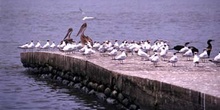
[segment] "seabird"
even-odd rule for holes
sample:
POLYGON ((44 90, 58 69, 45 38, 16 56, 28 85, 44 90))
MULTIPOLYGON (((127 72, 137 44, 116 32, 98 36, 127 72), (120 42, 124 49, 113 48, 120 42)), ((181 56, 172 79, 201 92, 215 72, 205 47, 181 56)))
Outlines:
POLYGON ((46 44, 41 48, 43 49, 48 49, 50 46, 49 40, 47 40, 46 44))
POLYGON ((208 60, 214 63, 218 66, 220 66, 220 53, 219 51, 218 55, 215 56, 213 60, 208 60))
POLYGON ((173 55, 169 60, 170 63, 172 63, 172 66, 177 66, 175 64, 177 63, 178 59, 177 55, 176 54, 175 52, 173 55))
POLYGON ((40 43, 40 42, 39 40, 35 46, 36 49, 38 50, 42 47, 40 43))
POLYGON ((51 46, 50 44, 50 48, 54 49, 56 46, 55 42, 52 42, 51 46))
POLYGON ((162 60, 165 60, 167 52, 167 48, 166 50, 165 47, 163 47, 160 52, 160 56, 164 59, 162 60))
POLYGON ((152 62, 155 67, 156 67, 158 62, 159 62, 159 58, 157 53, 154 54, 154 55, 150 57, 150 61, 152 62))
POLYGON ((195 52, 194 55, 193 62, 195 65, 193 66, 198 66, 200 58, 199 57, 197 54, 197 52, 195 52))
POLYGON ((205 59, 209 57, 208 56, 207 49, 204 49, 203 51, 199 56, 204 63, 205 61, 205 59))
POLYGON ((71 28, 69 28, 66 35, 63 40, 66 44, 74 42, 73 41, 72 37, 71 39, 70 37, 73 31, 73 29, 71 28))
POLYGON ((190 42, 186 42, 183 47, 183 45, 177 45, 172 48, 173 49, 179 51, 183 48, 189 46, 187 45, 191 43, 190 42))
POLYGON ((83 16, 82 20, 84 21, 87 20, 91 20, 95 18, 95 17, 88 16, 84 16, 85 14, 85 13, 80 7, 79 9, 83 16))
POLYGON ((114 48, 111 52, 108 53, 108 55, 112 57, 113 60, 114 58, 117 54, 117 49, 114 48))
POLYGON ((18 47, 18 48, 23 49, 24 49, 25 52, 28 47, 29 43, 27 41, 27 43, 18 47))
POLYGON ((187 57, 187 60, 191 60, 190 59, 191 56, 192 58, 193 54, 191 46, 188 51, 186 51, 183 55, 183 57, 187 57))
POLYGON ((82 44, 84 45, 90 43, 91 45, 92 46, 93 46, 93 42, 91 38, 89 36, 85 36, 84 34, 84 30, 85 31, 87 27, 87 23, 84 23, 81 27, 79 31, 76 36, 76 37, 80 34, 81 34, 80 39, 82 44))
POLYGON ((137 53, 137 55, 141 57, 141 60, 149 60, 149 56, 150 57, 147 53, 145 53, 140 47, 137 53))
POLYGON ((95 53, 94 49, 93 51, 92 48, 87 45, 84 45, 88 48, 85 48, 85 50, 83 54, 84 55, 86 55, 86 57, 90 57, 90 55, 95 53))
POLYGON ((114 58, 116 60, 120 61, 122 64, 123 62, 126 58, 127 57, 127 53, 124 51, 122 51, 122 53, 114 58))
POLYGON ((210 56, 212 48, 211 42, 215 40, 213 40, 209 39, 207 42, 208 45, 206 49, 207 49, 208 58, 210 58, 210 56))
POLYGON ((27 47, 29 49, 33 49, 35 45, 34 46, 33 39, 27 47))

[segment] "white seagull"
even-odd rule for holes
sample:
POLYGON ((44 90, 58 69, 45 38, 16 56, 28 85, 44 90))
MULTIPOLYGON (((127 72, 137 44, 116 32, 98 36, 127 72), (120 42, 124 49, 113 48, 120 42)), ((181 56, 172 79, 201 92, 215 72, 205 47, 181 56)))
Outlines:
POLYGON ((40 41, 38 41, 36 45, 35 44, 35 48, 37 49, 37 51, 42 47, 40 43, 40 41))
POLYGON ((138 49, 137 55, 141 57, 141 60, 149 60, 149 55, 146 53, 140 48, 141 49, 138 49))
POLYGON ((195 51, 193 60, 194 66, 198 66, 200 58, 199 57, 197 54, 197 51, 196 53, 195 51))
POLYGON ((117 56, 113 59, 120 61, 122 64, 123 62, 126 58, 127 57, 127 53, 124 51, 119 55, 117 56))
POLYGON ((203 51, 199 56, 204 63, 205 61, 205 59, 208 58, 208 54, 206 49, 203 50, 203 51))
POLYGON ((91 20, 95 18, 95 17, 88 16, 84 16, 85 14, 85 13, 80 7, 79 9, 81 12, 83 16, 82 20, 84 21, 87 20, 91 20))
POLYGON ((214 63, 218 66, 220 66, 220 53, 219 51, 218 55, 215 56, 213 60, 208 60, 214 63))
POLYGON ((41 48, 43 49, 48 49, 50 46, 49 40, 47 40, 46 44, 41 48))
POLYGON ((172 63, 172 66, 177 66, 175 64, 177 63, 178 59, 177 55, 176 54, 175 52, 171 58, 170 58, 169 62, 172 63))
POLYGON ((29 44, 27 42, 26 44, 19 46, 18 47, 18 48, 23 49, 24 49, 25 52, 26 50, 27 49, 29 44))
POLYGON ((29 49, 33 49, 34 48, 34 44, 32 40, 29 45, 26 47, 29 49))
POLYGON ((54 49, 56 47, 55 42, 52 42, 51 46, 50 44, 50 48, 54 49))
POLYGON ((108 55, 113 57, 111 58, 114 59, 114 58, 117 54, 117 49, 113 49, 112 51, 108 53, 108 55))
POLYGON ((158 62, 159 62, 159 58, 157 53, 154 54, 154 55, 150 57, 150 61, 152 62, 155 67, 156 67, 158 62))
POLYGON ((183 56, 183 57, 187 57, 188 62, 190 59, 190 57, 194 56, 193 55, 192 48, 188 48, 190 49, 184 53, 183 56))

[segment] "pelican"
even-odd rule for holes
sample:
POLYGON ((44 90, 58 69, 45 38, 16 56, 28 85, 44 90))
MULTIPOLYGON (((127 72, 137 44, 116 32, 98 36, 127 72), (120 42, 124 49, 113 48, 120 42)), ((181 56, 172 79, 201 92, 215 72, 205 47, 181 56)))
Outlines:
POLYGON ((93 46, 93 42, 91 38, 89 36, 85 36, 84 34, 84 30, 85 31, 87 27, 87 23, 84 23, 81 27, 78 33, 77 33, 76 37, 80 34, 81 34, 80 38, 81 42, 83 45, 87 44, 91 44, 91 46, 93 46))
POLYGON ((69 43, 73 42, 73 39, 70 38, 71 34, 72 34, 73 30, 72 28, 69 28, 66 35, 63 40, 66 44, 69 43))

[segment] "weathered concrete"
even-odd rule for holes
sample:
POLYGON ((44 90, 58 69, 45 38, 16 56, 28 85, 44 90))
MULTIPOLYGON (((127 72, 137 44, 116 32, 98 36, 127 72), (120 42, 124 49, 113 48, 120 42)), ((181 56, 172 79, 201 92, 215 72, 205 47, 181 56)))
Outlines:
POLYGON ((173 67, 168 63, 164 61, 160 61, 158 67, 154 67, 149 61, 141 61, 140 58, 133 56, 129 56, 123 65, 118 62, 113 60, 109 57, 101 57, 97 54, 93 55, 89 58, 87 58, 77 53, 73 55, 65 55, 64 53, 56 52, 27 52, 25 53, 21 53, 21 61, 24 66, 49 65, 56 69, 66 71, 70 71, 75 74, 79 74, 80 76, 85 77, 92 81, 118 91, 122 93, 119 97, 125 96, 125 99, 121 99, 125 106, 130 101, 131 101, 140 106, 141 109, 149 108, 147 109, 178 110, 214 110, 220 108, 220 75, 219 73, 220 69, 213 64, 208 62, 199 64, 199 67, 194 67, 191 61, 183 61, 186 59, 181 58, 179 63, 177 63, 177 67, 173 67))

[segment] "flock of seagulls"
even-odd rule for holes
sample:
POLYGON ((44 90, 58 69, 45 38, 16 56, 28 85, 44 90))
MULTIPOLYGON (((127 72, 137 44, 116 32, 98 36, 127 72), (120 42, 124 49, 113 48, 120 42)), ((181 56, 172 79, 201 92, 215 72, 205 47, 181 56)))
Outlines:
MULTIPOLYGON (((188 45, 192 42, 187 42, 183 45, 177 45, 172 48, 171 49, 167 41, 163 40, 157 40, 152 43, 148 40, 144 41, 133 41, 129 42, 125 40, 120 43, 116 40, 112 42, 108 40, 100 43, 99 41, 93 41, 90 37, 85 35, 84 33, 87 27, 87 22, 83 23, 78 32, 76 36, 80 36, 80 41, 76 42, 70 37, 74 29, 70 28, 69 28, 66 35, 62 41, 58 44, 56 46, 55 42, 50 42, 50 40, 46 40, 46 44, 42 45, 41 45, 40 41, 37 41, 36 46, 33 41, 30 42, 20 46, 18 48, 25 50, 23 51, 31 50, 29 51, 54 50, 58 50, 67 54, 73 54, 76 52, 78 52, 87 57, 85 58, 89 58, 93 55, 91 54, 99 53, 101 57, 102 56, 110 56, 112 60, 117 60, 122 64, 123 64, 125 59, 127 58, 129 53, 131 53, 131 55, 135 55, 141 58, 139 59, 145 61, 150 61, 155 66, 157 66, 160 60, 173 64, 171 65, 175 67, 179 59, 177 55, 177 54, 181 54, 182 56, 186 58, 186 61, 192 61, 194 64, 194 66, 198 66, 201 61, 204 62, 208 59, 217 65, 220 65, 220 53, 213 58, 215 59, 210 59, 210 55, 212 50, 212 47, 211 42, 215 40, 210 39, 206 42, 208 46, 203 50, 203 52, 199 54, 199 49, 193 46, 188 45), (168 57, 168 51, 171 51, 169 50, 174 50, 177 52, 173 52, 173 56, 169 58, 168 57)), ((85 20, 94 19, 94 17, 91 17, 85 16, 85 12, 80 8, 79 9, 83 16, 82 20, 84 21, 85 20)))

